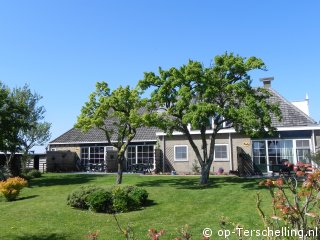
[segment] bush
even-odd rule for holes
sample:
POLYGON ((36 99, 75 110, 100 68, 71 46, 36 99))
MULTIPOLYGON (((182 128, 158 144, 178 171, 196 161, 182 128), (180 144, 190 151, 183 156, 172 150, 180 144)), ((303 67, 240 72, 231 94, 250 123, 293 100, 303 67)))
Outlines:
POLYGON ((99 190, 104 190, 100 187, 90 185, 88 186, 82 186, 78 189, 77 189, 68 195, 67 202, 67 204, 71 206, 72 207, 82 209, 88 209, 89 207, 87 203, 87 197, 92 193, 99 190))
POLYGON ((0 184, 0 191, 8 201, 12 201, 16 199, 20 192, 23 187, 27 186, 27 181, 24 179, 19 177, 15 177, 13 178, 9 178, 5 181, 1 181, 0 184))
POLYGON ((42 174, 39 170, 35 169, 26 169, 22 171, 21 177, 22 177, 27 180, 29 180, 35 178, 39 178, 43 175, 42 174))
POLYGON ((129 205, 131 199, 129 198, 127 189, 124 188, 119 186, 115 186, 112 190, 113 208, 114 211, 117 212, 125 212, 129 211, 130 208, 129 205))
POLYGON ((147 201, 148 197, 148 193, 145 189, 134 186, 115 186, 110 189, 106 189, 101 187, 91 186, 83 186, 69 194, 67 201, 67 204, 75 208, 85 209, 89 209, 96 212, 126 212, 138 209, 145 205, 147 201))
POLYGON ((145 189, 137 187, 132 187, 129 192, 128 194, 129 196, 134 202, 136 204, 136 208, 138 208, 142 206, 146 205, 148 197, 148 193, 145 189))
POLYGON ((4 166, 0 166, 0 181, 6 180, 6 179, 10 177, 10 173, 8 169, 4 166))
POLYGON ((116 212, 125 212, 138 209, 144 205, 145 205, 148 197, 148 194, 146 190, 135 186, 127 186, 123 187, 117 186, 112 189, 113 205, 113 210, 116 212))
POLYGON ((36 169, 34 169, 30 170, 27 174, 27 176, 29 176, 31 178, 40 178, 42 175, 40 171, 36 169))
POLYGON ((103 189, 99 189, 92 192, 87 196, 86 202, 89 207, 89 209, 95 212, 112 212, 112 195, 110 191, 103 189))

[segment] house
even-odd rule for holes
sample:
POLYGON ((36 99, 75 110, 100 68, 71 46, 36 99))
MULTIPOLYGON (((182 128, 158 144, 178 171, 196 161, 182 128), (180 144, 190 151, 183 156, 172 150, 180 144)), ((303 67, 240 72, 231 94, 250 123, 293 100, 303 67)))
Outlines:
MULTIPOLYGON (((272 119, 274 125, 277 129, 277 133, 275 137, 269 138, 252 138, 238 133, 233 129, 224 129, 220 131, 216 140, 214 161, 211 171, 216 171, 221 167, 226 172, 238 170, 242 172, 251 171, 267 173, 271 171, 272 165, 281 164, 285 159, 292 163, 309 161, 307 156, 320 148, 320 125, 309 116, 308 100, 307 96, 304 101, 291 103, 283 97, 271 87, 272 78, 265 78, 261 81, 271 94, 270 101, 273 103, 278 103, 282 114, 282 120, 272 119)), ((138 129, 137 134, 128 148, 126 154, 126 169, 130 171, 132 167, 138 164, 144 164, 149 166, 149 168, 154 169, 157 163, 163 171, 175 171, 178 173, 189 173, 193 172, 197 163, 195 154, 185 136, 179 132, 174 132, 170 137, 155 127, 143 127, 138 129), (160 149, 161 155, 155 155, 156 149, 160 149), (160 157, 158 162, 156 157, 160 157)), ((91 164, 107 164, 112 160, 108 158, 108 153, 114 151, 113 147, 107 145, 103 131, 96 129, 92 129, 85 134, 78 129, 73 128, 49 143, 49 151, 70 151, 76 153, 80 161, 81 165, 87 166, 91 164)), ((189 130, 200 149, 201 143, 200 132, 196 130, 189 130)), ((209 134, 211 130, 207 130, 209 134)))

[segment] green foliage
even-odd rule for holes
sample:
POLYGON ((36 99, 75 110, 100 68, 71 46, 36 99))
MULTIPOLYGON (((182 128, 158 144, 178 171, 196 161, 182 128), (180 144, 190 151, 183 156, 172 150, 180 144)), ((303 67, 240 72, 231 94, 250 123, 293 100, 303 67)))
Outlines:
POLYGON ((6 179, 10 177, 10 173, 6 166, 1 166, 0 169, 0 181, 6 180, 6 179))
POLYGON ((148 192, 144 189, 139 187, 133 186, 124 186, 126 187, 115 186, 112 190, 113 204, 113 208, 115 212, 126 212, 138 209, 145 205, 147 202, 148 196, 148 192))
POLYGON ((28 85, 24 85, 23 87, 18 87, 11 90, 0 82, 0 138, 0 151, 5 152, 6 164, 11 173, 16 174, 12 171, 11 166, 16 152, 23 151, 25 156, 27 155, 30 149, 36 145, 43 145, 50 137, 50 132, 49 132, 51 124, 43 122, 45 110, 43 106, 38 106, 39 102, 42 98, 41 96, 31 91, 28 85))
POLYGON ((196 155, 202 170, 201 184, 208 183, 209 171, 213 160, 215 140, 217 134, 221 129, 233 127, 237 132, 256 137, 274 133, 275 129, 272 125, 271 117, 276 117, 280 118, 280 111, 277 105, 270 104, 268 100, 270 94, 266 89, 260 88, 253 88, 251 85, 251 79, 248 73, 253 70, 265 70, 265 65, 262 60, 255 57, 246 58, 233 54, 225 53, 214 58, 214 63, 208 67, 204 67, 202 63, 191 60, 186 64, 178 68, 173 67, 167 70, 159 69, 159 75, 152 72, 145 72, 144 79, 139 82, 139 86, 143 91, 150 88, 154 89, 151 94, 148 104, 153 113, 145 116, 145 120, 151 125, 157 126, 170 135, 174 131, 178 131, 184 133, 188 139, 196 155), (189 131, 188 124, 191 124, 192 128, 200 130, 202 142, 200 150, 195 143, 192 136, 189 131), (212 129, 210 133, 207 131, 208 127, 212 129), (160 107, 163 111, 155 111, 160 107))
POLYGON ((112 189, 113 205, 113 210, 116 212, 128 212, 130 209, 130 203, 133 203, 132 199, 130 198, 128 194, 129 192, 127 188, 119 187, 121 186, 117 186, 112 189))
POLYGON ((143 118, 142 109, 145 103, 140 97, 140 92, 136 89, 132 89, 128 86, 124 87, 121 86, 111 92, 106 82, 98 82, 96 85, 96 90, 90 94, 89 100, 82 108, 81 113, 77 120, 75 127, 82 129, 84 131, 94 128, 98 128, 104 131, 107 142, 117 149, 118 173, 117 183, 121 183, 122 179, 122 170, 125 152, 128 145, 135 136, 136 134, 136 129, 144 125, 143 118), (116 139, 116 141, 111 141, 111 138, 116 139))
POLYGON ((67 200, 67 204, 71 206, 72 207, 82 209, 88 209, 89 207, 88 202, 87 204, 87 199, 90 194, 94 192, 103 190, 103 188, 95 186, 90 185, 88 186, 82 186, 78 189, 75 190, 68 195, 67 200))
POLYGON ((97 189, 89 194, 86 199, 86 202, 89 207, 89 209, 95 212, 112 212, 112 196, 111 192, 106 190, 107 189, 97 189))
POLYGON ((268 187, 272 200, 272 209, 273 215, 270 217, 262 210, 261 205, 262 200, 259 194, 257 194, 257 201, 256 203, 258 211, 266 229, 268 228, 281 230, 284 227, 288 229, 292 229, 299 232, 299 239, 314 239, 318 233, 318 227, 320 223, 319 198, 320 194, 320 170, 310 168, 311 164, 304 164, 300 162, 295 168, 296 170, 296 176, 292 177, 280 177, 277 179, 266 179, 259 184, 262 186, 268 187), (302 183, 299 183, 299 177, 304 177, 302 183), (314 233, 308 236, 311 230, 314 233))
POLYGON ((42 174, 39 170, 35 169, 30 169, 32 170, 27 170, 23 171, 22 176, 24 178, 28 180, 35 178, 39 178, 43 175, 42 174))
POLYGON ((320 167, 320 152, 319 150, 314 153, 311 153, 308 157, 308 159, 315 163, 318 168, 320 167))
POLYGON ((138 209, 145 205, 147 202, 148 196, 148 192, 144 189, 139 187, 133 186, 115 186, 111 188, 105 188, 93 186, 83 186, 79 188, 70 193, 67 199, 67 204, 75 208, 85 209, 89 209, 95 212, 104 212, 108 213, 115 212, 126 212, 138 209))
POLYGON ((128 192, 129 197, 132 199, 135 204, 134 207, 137 208, 141 207, 142 206, 146 205, 148 198, 148 193, 145 189, 138 187, 133 186, 129 186, 128 192))

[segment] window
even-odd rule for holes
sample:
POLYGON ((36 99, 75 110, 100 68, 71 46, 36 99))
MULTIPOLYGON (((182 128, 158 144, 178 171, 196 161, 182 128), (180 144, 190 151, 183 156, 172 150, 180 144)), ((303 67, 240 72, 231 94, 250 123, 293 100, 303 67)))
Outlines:
POLYGON ((257 168, 263 171, 267 171, 267 165, 282 164, 284 160, 288 160, 291 163, 295 164, 298 162, 310 163, 309 155, 311 151, 311 139, 277 139, 269 140, 256 140, 252 141, 253 162, 257 168))
POLYGON ((265 141, 254 141, 253 144, 253 160, 254 164, 266 164, 266 152, 265 141))
POLYGON ((269 160, 269 164, 283 164, 281 163, 285 160, 287 160, 291 163, 293 163, 293 141, 291 140, 273 140, 271 141, 267 141, 268 147, 269 160))
POLYGON ((188 152, 188 147, 184 145, 176 145, 178 146, 174 146, 174 160, 177 161, 188 161, 188 157, 187 150, 188 152))
POLYGON ((132 164, 136 164, 136 146, 128 146, 127 153, 127 162, 128 166, 131 166, 132 164))
POLYGON ((84 166, 85 165, 89 162, 89 147, 82 147, 81 150, 81 162, 84 166))
POLYGON ((143 164, 148 165, 150 169, 153 169, 154 165, 154 146, 152 145, 140 145, 138 146, 128 146, 127 153, 127 166, 129 170, 131 168, 129 167, 133 164, 143 164))
POLYGON ((214 160, 217 161, 226 161, 230 160, 228 158, 228 145, 224 144, 225 145, 217 145, 216 143, 215 147, 214 156, 214 160))
POLYGON ((310 152, 310 141, 308 140, 296 140, 296 149, 297 161, 300 162, 306 163, 310 163, 310 158, 309 160, 310 152))
POLYGON ((102 146, 98 146, 94 147, 82 147, 81 150, 81 161, 83 165, 92 164, 100 164, 104 163, 105 156, 104 151, 104 147, 102 146))

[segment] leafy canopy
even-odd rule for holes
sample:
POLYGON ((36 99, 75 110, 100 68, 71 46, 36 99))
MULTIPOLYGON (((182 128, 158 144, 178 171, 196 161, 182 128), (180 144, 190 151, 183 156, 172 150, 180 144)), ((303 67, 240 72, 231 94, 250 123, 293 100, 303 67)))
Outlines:
POLYGON ((82 109, 76 125, 75 126, 85 131, 87 131, 93 128, 98 128, 104 131, 108 142, 112 145, 119 149, 125 141, 132 140, 136 133, 136 129, 143 125, 141 110, 145 103, 140 98, 140 92, 136 89, 132 89, 128 86, 124 87, 120 86, 120 87, 111 92, 106 82, 98 82, 96 85, 96 90, 92 93, 82 109))
POLYGON ((165 109, 162 111, 158 111, 148 117, 148 121, 169 133, 176 131, 187 132, 187 123, 191 123, 193 128, 200 129, 203 133, 210 125, 216 133, 223 128, 227 128, 234 127, 236 131, 252 136, 258 136, 275 130, 271 123, 272 116, 280 117, 280 112, 277 106, 269 103, 268 99, 270 95, 266 89, 251 87, 251 79, 247 72, 255 69, 266 70, 266 67, 262 60, 255 57, 245 58, 237 55, 225 53, 214 58, 214 64, 209 67, 205 67, 199 62, 190 60, 187 64, 177 68, 173 67, 168 70, 159 69, 159 76, 152 72, 145 73, 144 79, 139 82, 140 88, 144 90, 151 87, 152 89, 150 107, 155 109, 159 107, 165 109))

